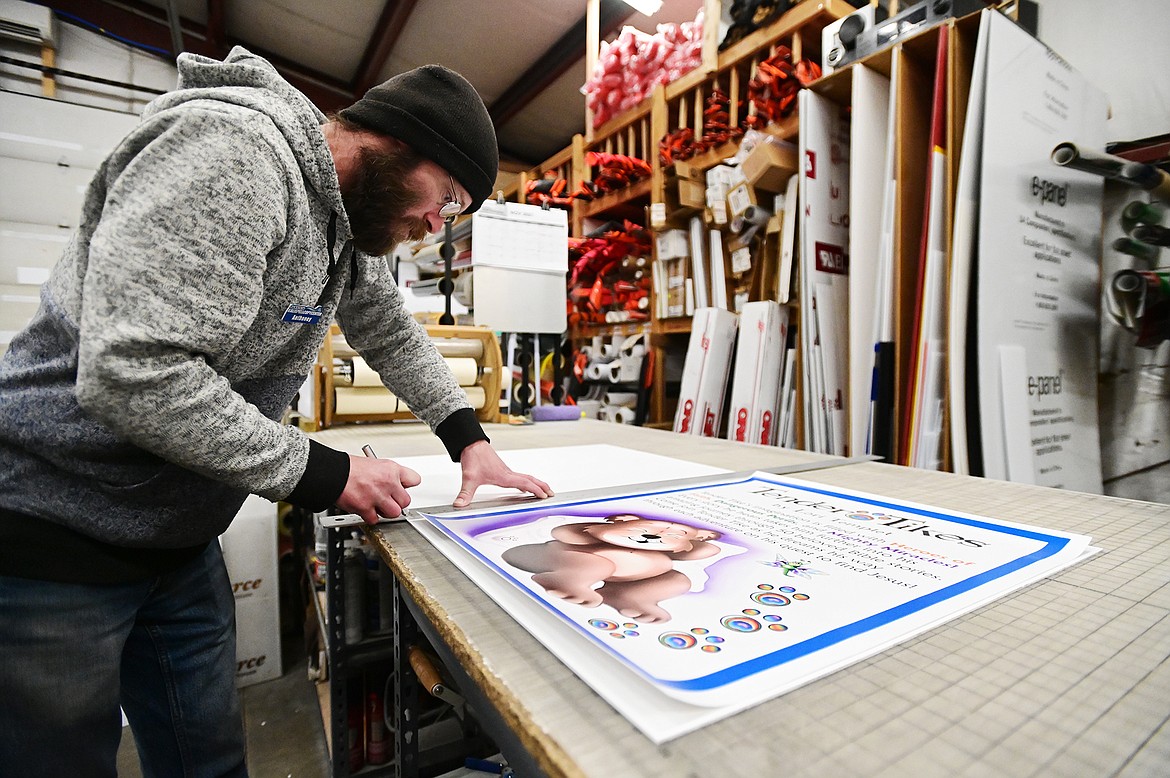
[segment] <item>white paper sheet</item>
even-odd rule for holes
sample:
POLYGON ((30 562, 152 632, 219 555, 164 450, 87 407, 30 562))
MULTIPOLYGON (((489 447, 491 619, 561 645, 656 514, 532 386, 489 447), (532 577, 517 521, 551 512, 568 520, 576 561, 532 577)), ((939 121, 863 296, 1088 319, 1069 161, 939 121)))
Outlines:
POLYGON ((1107 109, 1105 95, 1060 57, 999 13, 984 11, 981 23, 989 25, 984 114, 977 267, 978 309, 978 392, 984 476, 1007 479, 1005 432, 1008 424, 995 401, 1000 376, 995 368, 1002 344, 1023 347, 1027 364, 1020 381, 1008 389, 1026 405, 1036 484, 1098 493, 1102 491, 1097 396, 1100 260, 1103 178, 1053 164, 1049 155, 1059 142, 1070 141, 1089 149, 1104 149, 1107 109))
POLYGON ((757 472, 754 476, 714 477, 708 485, 679 488, 632 487, 613 497, 427 517, 434 526, 419 530, 516 619, 654 742, 664 741, 775 696, 876 653, 1077 561, 1088 549, 1089 538, 784 478, 757 472), (597 558, 618 559, 620 574, 584 587, 597 558), (668 582, 675 594, 655 600, 668 582), (671 554, 665 568, 654 567, 671 554))

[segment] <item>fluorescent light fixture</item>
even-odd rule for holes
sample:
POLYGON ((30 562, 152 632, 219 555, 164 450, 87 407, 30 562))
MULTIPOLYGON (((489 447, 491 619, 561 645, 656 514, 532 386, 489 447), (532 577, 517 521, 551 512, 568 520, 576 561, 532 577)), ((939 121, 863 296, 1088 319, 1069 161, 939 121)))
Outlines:
POLYGON ((652 16, 660 10, 662 5, 662 0, 623 0, 630 6, 640 13, 648 17, 652 16))

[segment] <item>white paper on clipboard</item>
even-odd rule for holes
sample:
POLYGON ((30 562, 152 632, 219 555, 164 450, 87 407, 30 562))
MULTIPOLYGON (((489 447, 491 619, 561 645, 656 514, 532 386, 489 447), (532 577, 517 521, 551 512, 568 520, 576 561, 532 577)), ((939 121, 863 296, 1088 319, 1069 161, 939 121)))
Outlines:
POLYGON ((500 331, 532 333, 562 333, 566 327, 564 299, 566 273, 568 269, 568 224, 566 211, 518 203, 501 203, 489 200, 472 217, 472 250, 474 310, 476 324, 500 331))

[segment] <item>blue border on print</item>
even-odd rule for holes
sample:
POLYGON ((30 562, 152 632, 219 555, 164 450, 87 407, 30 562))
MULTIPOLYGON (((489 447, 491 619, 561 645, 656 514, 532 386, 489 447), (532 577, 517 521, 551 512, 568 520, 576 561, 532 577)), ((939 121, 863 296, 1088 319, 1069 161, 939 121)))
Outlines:
POLYGON ((613 649, 609 644, 587 631, 547 600, 534 596, 528 587, 449 530, 445 524, 506 514, 517 515, 549 510, 540 505, 522 508, 506 508, 447 518, 423 514, 432 524, 478 559, 518 586, 527 594, 588 638, 640 674, 663 686, 689 691, 711 690, 792 661, 882 626, 964 593, 1058 553, 1069 544, 1069 539, 1018 527, 1005 526, 976 519, 769 478, 757 475, 738 480, 720 481, 673 489, 664 489, 556 504, 557 508, 639 499, 664 494, 736 485, 756 481, 819 495, 850 500, 906 514, 933 518, 990 531, 1045 542, 1045 547, 990 570, 902 604, 792 645, 701 677, 681 681, 658 678, 613 649))

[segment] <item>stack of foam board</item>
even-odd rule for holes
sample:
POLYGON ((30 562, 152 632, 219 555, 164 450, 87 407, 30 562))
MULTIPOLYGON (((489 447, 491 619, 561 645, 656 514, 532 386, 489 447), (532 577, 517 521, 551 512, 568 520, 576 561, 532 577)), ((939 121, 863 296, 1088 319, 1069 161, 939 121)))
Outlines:
POLYGON ((783 361, 788 332, 788 310, 773 301, 746 302, 741 313, 730 404, 729 423, 726 435, 727 439, 764 445, 776 445, 779 418, 783 361))
POLYGON ((683 371, 678 408, 674 424, 674 432, 709 437, 718 437, 721 424, 738 318, 736 314, 722 309, 708 307, 696 309, 683 371))

